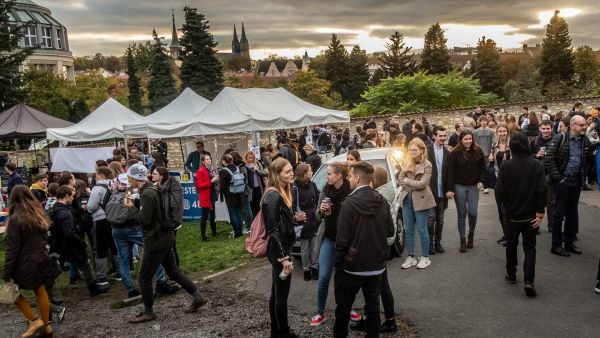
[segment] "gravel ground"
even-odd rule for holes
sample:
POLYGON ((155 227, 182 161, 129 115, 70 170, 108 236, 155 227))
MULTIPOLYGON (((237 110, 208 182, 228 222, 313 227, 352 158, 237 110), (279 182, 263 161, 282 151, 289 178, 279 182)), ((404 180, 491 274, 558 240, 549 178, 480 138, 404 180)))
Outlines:
MULTIPOLYGON (((84 290, 76 290, 66 294, 59 293, 59 298, 64 299, 67 311, 63 324, 54 324, 55 337, 215 337, 269 337, 268 299, 245 290, 244 281, 249 269, 243 268, 236 271, 227 273, 201 285, 200 290, 211 301, 194 314, 185 314, 184 310, 192 299, 183 290, 172 296, 161 297, 155 301, 155 311, 159 318, 155 321, 136 325, 127 323, 127 318, 141 310, 142 306, 138 305, 120 309, 111 309, 112 305, 123 297, 123 286, 115 282, 109 292, 94 299, 90 298, 84 290)), ((291 303, 289 311, 290 325, 295 332, 303 337, 331 337, 333 320, 329 320, 320 327, 314 328, 308 326, 307 321, 311 314, 298 312, 291 303)), ((15 307, 0 305, 0 326, 2 330, 1 337, 18 337, 26 328, 25 320, 15 307)), ((416 330, 410 325, 397 319, 400 330, 397 334, 388 334, 383 337, 417 337, 416 330)), ((351 331, 350 337, 359 337, 363 336, 351 331)))

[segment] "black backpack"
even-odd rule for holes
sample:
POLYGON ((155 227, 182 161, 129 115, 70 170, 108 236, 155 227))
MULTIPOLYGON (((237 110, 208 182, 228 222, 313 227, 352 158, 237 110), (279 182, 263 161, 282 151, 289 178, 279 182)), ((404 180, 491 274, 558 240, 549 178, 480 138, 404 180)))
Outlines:
MULTIPOLYGON (((162 193, 159 188, 155 187, 156 186, 152 186, 148 188, 156 191, 159 197, 159 201, 160 205, 159 209, 160 217, 160 231, 167 232, 176 230, 182 225, 178 223, 173 221, 172 221, 170 217, 167 217, 166 213, 164 209, 164 205, 162 195, 162 193)), ((170 200, 169 203, 170 206, 170 200)), ((169 197, 170 199, 170 194, 169 197)))

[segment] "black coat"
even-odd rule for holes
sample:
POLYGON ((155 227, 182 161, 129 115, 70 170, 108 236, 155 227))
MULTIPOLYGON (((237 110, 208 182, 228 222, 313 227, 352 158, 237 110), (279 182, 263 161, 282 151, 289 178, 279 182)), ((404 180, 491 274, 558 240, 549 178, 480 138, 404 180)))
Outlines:
MULTIPOLYGON (((232 175, 226 170, 221 169, 219 173, 219 182, 220 200, 223 201, 223 197, 228 207, 235 207, 242 206, 242 198, 245 193, 234 194, 230 192, 229 188, 231 184, 232 175)), ((233 164, 230 164, 226 167, 234 174, 239 168, 233 164)))
POLYGON ((321 157, 320 157, 316 151, 313 151, 313 153, 307 157, 306 162, 310 165, 313 172, 314 174, 319 169, 322 163, 321 157))
MULTIPOLYGON (((558 133, 560 134, 555 135, 548 145, 544 159, 544 166, 550 182, 555 183, 559 182, 563 179, 570 155, 569 139, 570 135, 570 130, 565 135, 558 133)), ((591 144, 588 138, 582 135, 583 145, 581 169, 581 180, 583 185, 585 177, 583 173, 587 163, 592 160, 591 144)))
POLYGON ((291 255, 291 249, 296 239, 294 228, 292 209, 286 206, 279 192, 275 191, 267 191, 261 204, 261 208, 264 218, 266 231, 270 237, 267 249, 267 256, 270 262, 274 265, 278 260, 291 255))
POLYGON ((87 262, 86 244, 74 219, 71 207, 58 202, 52 207, 49 213, 49 217, 53 223, 50 229, 52 235, 54 246, 50 250, 58 253, 63 261, 78 263, 83 263, 87 262))
POLYGON ((319 192, 315 183, 311 181, 304 185, 294 184, 292 191, 294 200, 293 205, 295 212, 298 208, 306 213, 307 219, 303 226, 300 238, 303 239, 309 239, 316 235, 318 227, 318 222, 316 217, 316 213, 319 197, 319 192))
POLYGON ((433 143, 432 145, 428 147, 428 159, 432 166, 432 170, 430 182, 430 187, 434 197, 438 197, 438 170, 442 170, 442 189, 444 208, 445 210, 448 206, 448 201, 445 196, 445 192, 448 191, 447 186, 447 178, 446 180, 447 172, 447 167, 449 153, 448 149, 444 145, 443 150, 443 159, 442 168, 437 168, 437 163, 435 158, 434 147, 433 143))

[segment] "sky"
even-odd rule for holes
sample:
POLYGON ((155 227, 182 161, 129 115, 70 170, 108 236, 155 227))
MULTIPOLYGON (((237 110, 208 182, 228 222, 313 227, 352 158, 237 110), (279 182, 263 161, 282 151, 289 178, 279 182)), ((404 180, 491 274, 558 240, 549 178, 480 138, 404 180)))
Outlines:
POLYGON ((99 54, 121 56, 129 43, 149 40, 153 28, 169 42, 171 35, 171 8, 175 9, 176 24, 179 28, 183 23, 183 7, 187 5, 198 9, 210 22, 211 30, 220 51, 230 52, 234 23, 238 28, 238 35, 244 22, 252 59, 261 59, 273 54, 289 57, 304 54, 305 49, 311 57, 327 47, 332 33, 336 33, 349 49, 356 43, 369 53, 384 50, 387 38, 396 30, 404 34, 407 45, 416 49, 423 48, 423 35, 432 24, 439 22, 445 31, 449 48, 475 46, 479 37, 493 38, 501 48, 520 48, 524 42, 533 45, 542 41, 546 25, 556 9, 560 9, 563 16, 567 18, 574 46, 586 44, 600 50, 600 39, 595 24, 600 13, 599 0, 361 0, 235 0, 33 0, 38 4, 49 8, 56 19, 68 28, 71 49, 76 56, 99 54))

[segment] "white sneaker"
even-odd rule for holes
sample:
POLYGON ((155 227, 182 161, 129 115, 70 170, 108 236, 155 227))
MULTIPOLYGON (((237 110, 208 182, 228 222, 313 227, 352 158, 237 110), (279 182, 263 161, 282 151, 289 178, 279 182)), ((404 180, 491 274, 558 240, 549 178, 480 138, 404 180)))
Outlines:
POLYGON ((431 262, 429 258, 427 257, 420 257, 417 265, 417 269, 422 269, 426 268, 431 265, 431 262))
POLYGON ((489 193, 489 189, 487 188, 486 187, 483 191, 484 194, 488 194, 489 193))
POLYGON ((418 264, 417 260, 412 256, 408 256, 405 261, 401 266, 402 269, 407 269, 412 267, 418 264))

